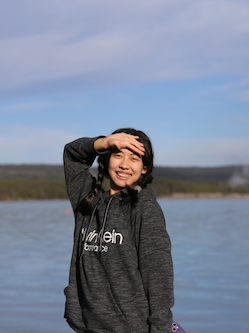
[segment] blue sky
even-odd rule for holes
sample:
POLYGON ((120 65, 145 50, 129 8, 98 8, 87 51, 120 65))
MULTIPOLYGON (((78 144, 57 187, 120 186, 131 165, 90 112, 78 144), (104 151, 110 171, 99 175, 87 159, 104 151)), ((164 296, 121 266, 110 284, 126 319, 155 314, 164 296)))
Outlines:
POLYGON ((50 1, 14 0, 9 2, 0 0, 0 152, 0 163, 32 163, 61 164, 64 144, 82 136, 106 135, 121 127, 133 127, 145 131, 151 138, 155 152, 155 164, 169 166, 212 166, 249 164, 249 2, 240 0, 158 0, 114 1, 56 0, 50 1))

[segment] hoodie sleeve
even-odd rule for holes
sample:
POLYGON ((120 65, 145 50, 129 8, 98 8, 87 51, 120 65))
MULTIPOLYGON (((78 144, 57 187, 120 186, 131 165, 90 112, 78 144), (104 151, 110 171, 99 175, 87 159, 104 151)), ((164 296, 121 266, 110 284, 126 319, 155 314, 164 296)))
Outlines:
POLYGON ((89 170, 95 159, 98 153, 94 148, 94 144, 95 140, 100 137, 96 137, 94 138, 81 138, 67 144, 64 149, 64 153, 63 157, 64 161, 64 169, 67 192, 72 205, 73 210, 75 210, 80 200, 88 195, 91 190, 94 179, 89 170))
POLYGON ((163 213, 155 198, 151 198, 148 200, 143 200, 143 210, 142 208, 138 250, 139 267, 149 305, 150 313, 148 320, 150 327, 150 333, 171 333, 172 317, 171 307, 174 305, 173 282, 173 266, 171 254, 171 242, 167 232, 163 213))

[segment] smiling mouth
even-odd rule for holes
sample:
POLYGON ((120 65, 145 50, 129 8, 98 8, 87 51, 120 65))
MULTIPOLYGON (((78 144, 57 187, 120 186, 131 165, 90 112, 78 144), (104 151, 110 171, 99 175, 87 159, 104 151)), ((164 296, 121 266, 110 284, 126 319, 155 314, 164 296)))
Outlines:
POLYGON ((132 175, 120 172, 116 172, 116 173, 118 177, 119 178, 125 180, 129 179, 131 176, 132 175))

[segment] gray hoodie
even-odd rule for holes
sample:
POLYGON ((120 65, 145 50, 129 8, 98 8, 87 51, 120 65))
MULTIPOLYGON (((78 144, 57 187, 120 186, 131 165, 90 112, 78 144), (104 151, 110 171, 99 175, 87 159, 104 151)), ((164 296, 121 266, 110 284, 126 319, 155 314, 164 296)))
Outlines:
POLYGON ((171 243, 165 227, 165 220, 161 209, 157 202, 153 190, 149 187, 144 188, 138 195, 138 204, 132 208, 130 203, 123 203, 121 191, 111 196, 108 191, 97 195, 94 202, 94 209, 91 215, 83 214, 78 208, 80 200, 89 194, 95 180, 89 171, 89 168, 98 154, 93 147, 96 138, 81 138, 65 146, 64 155, 64 164, 66 184, 69 198, 75 215, 75 223, 74 242, 69 279, 69 284, 65 289, 66 300, 65 317, 74 332, 106 333, 171 333, 172 315, 170 308, 174 305, 173 286, 173 268, 171 254, 171 243))

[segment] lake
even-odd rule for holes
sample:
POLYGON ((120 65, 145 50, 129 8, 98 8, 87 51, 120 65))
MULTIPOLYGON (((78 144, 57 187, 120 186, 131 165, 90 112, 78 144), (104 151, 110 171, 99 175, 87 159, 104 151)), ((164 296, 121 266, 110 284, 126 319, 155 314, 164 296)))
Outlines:
MULTIPOLYGON (((158 199, 166 218, 167 229, 171 238, 175 277, 175 305, 173 309, 174 319, 180 323, 187 333, 229 333, 249 331, 249 232, 249 199, 234 199, 158 199)), ((69 201, 32 201, 28 202, 0 202, 0 275, 1 279, 0 292, 0 333, 73 333, 63 318, 65 301, 63 290, 67 284, 72 245, 74 221, 72 212, 68 213, 67 209, 71 209, 69 201)))

